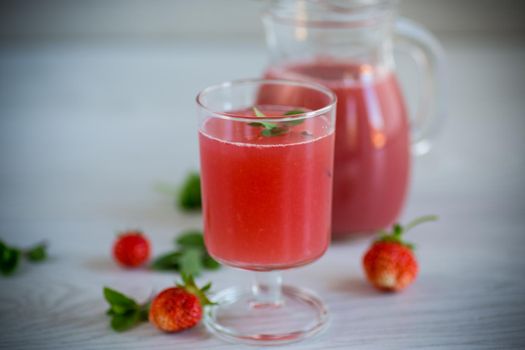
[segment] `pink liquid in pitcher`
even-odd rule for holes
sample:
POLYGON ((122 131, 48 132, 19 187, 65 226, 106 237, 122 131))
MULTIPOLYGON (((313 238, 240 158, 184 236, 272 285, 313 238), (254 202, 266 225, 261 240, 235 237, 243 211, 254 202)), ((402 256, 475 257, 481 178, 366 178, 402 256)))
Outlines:
POLYGON ((409 182, 410 160, 409 126, 403 98, 395 75, 390 71, 380 70, 368 65, 358 65, 329 60, 320 60, 269 68, 265 75, 268 78, 276 78, 317 82, 329 87, 338 97, 337 109, 332 222, 332 233, 338 236, 351 233, 371 232, 391 225, 398 217, 403 207, 409 182))

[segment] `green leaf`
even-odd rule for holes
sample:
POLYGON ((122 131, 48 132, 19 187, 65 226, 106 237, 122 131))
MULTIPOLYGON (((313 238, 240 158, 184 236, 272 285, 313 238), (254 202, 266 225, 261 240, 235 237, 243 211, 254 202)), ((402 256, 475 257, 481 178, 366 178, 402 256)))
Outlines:
POLYGON ((176 239, 176 243, 181 246, 186 248, 187 247, 191 247, 204 248, 205 246, 202 232, 198 231, 187 231, 183 233, 176 239))
MULTIPOLYGON (((265 137, 271 137, 283 135, 290 131, 289 127, 300 124, 305 121, 302 119, 298 119, 281 123, 282 126, 276 123, 262 122, 254 122, 248 123, 248 125, 258 127, 264 127, 260 134, 265 137)), ((254 114, 258 117, 268 117, 260 111, 257 107, 253 107, 254 114)), ((300 110, 290 110, 283 115, 292 115, 297 114, 304 113, 304 111, 300 110)))
POLYGON ((407 245, 403 241, 400 236, 397 236, 392 234, 388 234, 379 237, 378 241, 385 242, 399 243, 400 244, 407 245))
POLYGON ((203 286, 200 290, 203 292, 206 292, 210 290, 212 286, 212 284, 213 283, 209 282, 207 284, 203 286))
POLYGON ((155 270, 174 270, 185 274, 198 275, 203 268, 212 270, 220 268, 220 264, 216 261, 207 253, 202 232, 197 230, 190 230, 184 232, 176 238, 175 243, 179 249, 173 251, 160 256, 154 260, 150 267, 155 270))
POLYGON ((260 133, 264 136, 267 137, 279 136, 285 134, 289 131, 289 129, 284 127, 274 127, 270 129, 265 129, 260 133))
POLYGON ((284 113, 285 116, 301 114, 305 113, 305 111, 300 109, 294 109, 290 110, 284 113))
POLYGON ((403 232, 403 227, 401 225, 396 223, 393 227, 393 235, 396 236, 401 236, 401 235, 403 232))
POLYGON ((149 307, 149 302, 141 306, 132 299, 121 293, 105 286, 103 292, 106 300, 110 305, 110 309, 105 313, 111 317, 111 328, 117 332, 121 332, 129 329, 135 326, 141 322, 146 321, 149 307))
POLYGON ((296 119, 298 120, 294 120, 285 122, 285 124, 289 126, 293 126, 301 124, 304 122, 304 119, 296 119))
POLYGON ((221 267, 220 263, 215 260, 206 252, 203 257, 202 262, 203 266, 207 269, 211 270, 215 270, 221 267))
POLYGON ((15 271, 19 264, 20 259, 21 255, 21 250, 8 246, 0 240, 0 271, 2 275, 7 276, 12 275, 15 271))
MULTIPOLYGON (((253 122, 248 124, 248 125, 255 126, 261 126, 268 130, 278 127, 278 125, 274 123, 266 122, 253 122)), ((264 118, 268 117, 257 108, 255 106, 252 108, 256 117, 264 118)))
POLYGON ((427 215, 415 219, 408 224, 404 226, 398 223, 394 224, 391 232, 383 230, 379 231, 380 237, 375 242, 391 242, 401 244, 411 249, 414 249, 414 244, 404 241, 402 237, 407 231, 420 224, 426 222, 431 221, 435 221, 439 218, 434 215, 427 215))
POLYGON ((247 124, 250 126, 257 127, 264 127, 264 124, 259 122, 251 122, 247 124))
POLYGON ((121 315, 114 315, 111 320, 111 328, 118 332, 122 332, 130 329, 137 325, 143 321, 143 317, 142 310, 136 309, 121 315))
POLYGON ((266 115, 260 111, 257 107, 254 106, 252 109, 253 109, 254 113, 257 117, 261 117, 262 118, 266 117, 266 115))
POLYGON ((113 305, 111 305, 109 311, 108 309, 108 314, 115 315, 122 315, 127 313, 131 311, 136 309, 136 307, 129 307, 121 305, 115 304, 113 305))
POLYGON ((110 305, 112 311, 118 314, 121 314, 128 310, 132 310, 138 308, 139 306, 134 300, 119 292, 108 287, 104 287, 103 293, 106 300, 110 305))
MULTIPOLYGON (((293 109, 283 114, 286 116, 301 114, 305 113, 305 111, 298 109, 293 109)), ((304 122, 305 119, 296 119, 298 120, 294 120, 285 122, 285 124, 289 126, 293 126, 298 125, 304 122)))
POLYGON ((185 180, 180 190, 178 200, 178 205, 180 209, 187 211, 191 211, 200 210, 202 206, 201 197, 201 190, 200 177, 198 173, 190 173, 185 180))
POLYGON ((149 303, 143 307, 141 311, 140 309, 140 317, 142 321, 148 321, 149 319, 149 303))
POLYGON ((258 122, 258 124, 261 124, 265 129, 266 130, 270 130, 275 128, 279 126, 275 123, 263 122, 258 122))
POLYGON ((180 251, 174 251, 160 256, 154 260, 150 267, 154 270, 164 271, 169 270, 179 270, 180 264, 179 265, 180 258, 182 254, 180 251))
POLYGON ((29 250, 25 252, 25 255, 28 260, 32 262, 40 262, 46 259, 47 258, 46 245, 43 243, 37 245, 29 250))
POLYGON ((278 126, 276 125, 278 124, 266 122, 252 122, 248 123, 249 126, 258 127, 263 127, 267 129, 271 129, 278 126))
POLYGON ((195 276, 199 275, 202 269, 202 261, 201 263, 202 250, 190 248, 182 251, 182 254, 179 261, 180 265, 180 270, 181 274, 183 274, 195 276))
POLYGON ((115 315, 117 314, 113 311, 114 310, 110 308, 110 310, 109 308, 106 312, 106 315, 111 316, 115 315))
POLYGON ((185 289, 189 292, 195 295, 199 300, 202 306, 211 305, 215 305, 216 303, 210 301, 205 293, 211 288, 211 283, 206 284, 203 288, 199 288, 195 283, 193 275, 189 274, 181 273, 181 277, 183 281, 183 284, 177 284, 177 286, 185 289))

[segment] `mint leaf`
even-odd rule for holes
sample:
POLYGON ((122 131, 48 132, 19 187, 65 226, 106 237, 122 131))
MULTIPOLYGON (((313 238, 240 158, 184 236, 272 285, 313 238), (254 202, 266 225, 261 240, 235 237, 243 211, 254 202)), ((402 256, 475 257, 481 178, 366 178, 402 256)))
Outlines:
MULTIPOLYGON (((298 119, 280 123, 282 126, 276 123, 260 122, 251 122, 247 124, 255 127, 264 127, 260 134, 265 137, 271 137, 283 135, 290 131, 289 127, 293 126, 298 125, 304 122, 304 119, 298 119)), ((292 109, 292 110, 285 112, 284 116, 306 113, 302 110, 298 109, 292 109)), ((256 107, 252 107, 254 114, 258 117, 268 117, 263 113, 256 107)))
POLYGON ((293 109, 291 110, 290 110, 284 113, 285 116, 300 114, 306 113, 305 112, 305 111, 298 109, 293 109))
POLYGON ((259 122, 251 122, 247 124, 250 126, 257 127, 264 127, 264 124, 259 122))
POLYGON ((284 127, 274 127, 270 129, 264 129, 261 133, 263 136, 268 137, 278 136, 286 134, 286 133, 290 130, 284 127))
POLYGON ((202 262, 203 266, 207 269, 214 270, 220 268, 220 263, 215 260, 206 252, 204 256, 203 257, 202 262))
POLYGON ((165 271, 169 270, 191 275, 198 275, 203 268, 211 270, 218 269, 221 265, 209 255, 204 244, 203 234, 199 231, 195 230, 190 230, 183 233, 175 239, 175 244, 177 245, 177 249, 160 256, 156 258, 150 266, 154 270, 165 271))
MULTIPOLYGON (((247 125, 256 126, 261 126, 265 128, 266 129, 271 129, 277 127, 277 124, 273 123, 265 122, 253 122, 255 123, 250 123, 247 125)), ((253 109, 254 113, 257 117, 266 118, 267 116, 261 112, 258 108, 254 106, 252 109, 253 109)))
POLYGON ((149 321, 149 312, 150 304, 149 302, 145 304, 144 304, 141 309, 140 312, 140 319, 143 321, 149 321))
POLYGON ((160 256, 154 260, 150 267, 154 270, 164 271, 167 270, 178 270, 180 266, 179 262, 182 255, 180 251, 175 251, 160 256))
POLYGON ((110 307, 106 313, 111 319, 110 325, 113 330, 120 332, 127 330, 137 325, 143 321, 147 321, 147 318, 149 303, 139 305, 136 301, 117 291, 107 287, 104 287, 103 292, 105 299, 110 305, 110 307))
POLYGON ((285 124, 289 126, 293 126, 301 124, 304 122, 304 119, 296 119, 298 120, 294 120, 285 122, 285 124))
POLYGON ((263 127, 270 130, 271 129, 278 127, 278 125, 274 123, 262 122, 251 122, 247 124, 250 126, 259 127, 263 127))
MULTIPOLYGON (((287 116, 305 113, 305 111, 298 109, 294 109, 289 111, 288 111, 283 115, 287 116)), ((296 119, 298 120, 288 121, 284 123, 289 126, 293 126, 298 125, 304 122, 304 119, 296 119)))
POLYGON ((198 249, 189 249, 182 251, 182 254, 180 258, 180 270, 181 274, 183 274, 195 276, 199 275, 201 271, 203 266, 201 261, 202 251, 198 249))
POLYGON ((263 118, 267 116, 256 107, 255 106, 253 107, 252 108, 254 112, 257 117, 261 117, 263 118))
POLYGON ((203 248, 205 247, 202 233, 198 231, 187 231, 180 236, 176 239, 176 243, 181 246, 186 247, 194 247, 203 248))
POLYGON ((12 275, 15 271, 19 264, 20 259, 21 255, 21 250, 7 246, 4 242, 0 241, 0 271, 2 275, 7 276, 12 275))
POLYGON ((39 262, 44 260, 47 258, 46 247, 45 243, 39 244, 28 250, 23 250, 15 247, 11 247, 4 243, 5 242, 0 241, 0 273, 5 276, 8 276, 13 274, 19 265, 20 261, 24 258, 31 262, 39 262))
POLYGON ((198 173, 190 173, 186 178, 180 190, 178 199, 177 201, 179 208, 185 211, 193 211, 200 210, 202 206, 201 197, 201 190, 200 177, 198 173))
POLYGON ((46 259, 47 257, 46 247, 45 243, 42 243, 37 245, 29 250, 25 252, 25 255, 28 260, 32 262, 40 262, 46 259))
POLYGON ((103 292, 105 299, 109 303, 111 307, 115 312, 119 313, 118 309, 119 310, 130 310, 139 306, 134 300, 119 292, 108 287, 104 287, 103 292), (115 305, 116 309, 113 308, 115 305))
POLYGON ((130 329, 142 322, 142 314, 140 310, 133 310, 121 315, 116 315, 112 317, 111 322, 111 328, 118 332, 122 332, 130 329))

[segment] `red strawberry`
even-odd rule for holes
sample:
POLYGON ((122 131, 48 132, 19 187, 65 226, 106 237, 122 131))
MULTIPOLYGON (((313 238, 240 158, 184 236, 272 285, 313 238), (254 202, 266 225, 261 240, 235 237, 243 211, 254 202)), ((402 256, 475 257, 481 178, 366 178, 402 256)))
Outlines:
POLYGON ((115 259, 121 266, 128 267, 137 267, 145 263, 148 259, 150 255, 150 244, 148 240, 141 231, 127 231, 119 235, 113 247, 113 255, 115 259))
POLYGON ((378 289, 389 291, 399 291, 403 289, 413 282, 417 275, 418 269, 418 264, 413 252, 413 245, 402 240, 402 234, 417 225, 424 222, 437 220, 436 216, 427 216, 416 219, 404 227, 398 224, 394 225, 392 233, 385 232, 376 240, 363 257, 363 266, 368 280, 378 289))
POLYGON ((200 289, 196 286, 193 277, 182 275, 184 285, 179 284, 175 287, 169 288, 164 290, 155 297, 150 306, 149 317, 150 322, 159 329, 165 332, 176 332, 191 328, 198 324, 202 318, 203 306, 212 304, 204 293, 211 287, 211 283, 206 285, 200 289))

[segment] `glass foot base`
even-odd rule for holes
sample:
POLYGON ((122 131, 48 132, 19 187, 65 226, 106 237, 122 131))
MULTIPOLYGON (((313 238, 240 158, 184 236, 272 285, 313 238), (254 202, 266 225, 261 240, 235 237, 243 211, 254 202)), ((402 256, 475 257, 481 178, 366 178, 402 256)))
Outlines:
POLYGON ((206 308, 204 319, 207 328, 218 337, 231 342, 259 345, 274 345, 295 342, 312 336, 324 330, 328 324, 329 319, 327 310, 322 301, 314 293, 295 287, 283 285, 279 302, 265 302, 257 301, 251 291, 247 289, 231 288, 220 292, 214 296, 213 300, 219 304, 206 308))

